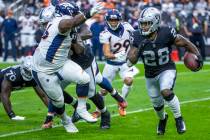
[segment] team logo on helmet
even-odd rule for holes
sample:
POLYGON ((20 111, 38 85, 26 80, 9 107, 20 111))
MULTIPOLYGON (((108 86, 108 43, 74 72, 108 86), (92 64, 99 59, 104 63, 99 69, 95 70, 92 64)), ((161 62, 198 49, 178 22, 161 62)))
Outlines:
POLYGON ((161 19, 161 14, 159 10, 155 8, 151 7, 147 8, 145 8, 141 13, 139 19, 138 18, 139 27, 141 34, 146 36, 154 32, 159 28, 161 19))
POLYGON ((105 19, 107 24, 109 28, 113 30, 117 30, 120 25, 122 20, 122 16, 120 12, 119 11, 115 9, 110 9, 112 10, 108 10, 105 16, 105 19))

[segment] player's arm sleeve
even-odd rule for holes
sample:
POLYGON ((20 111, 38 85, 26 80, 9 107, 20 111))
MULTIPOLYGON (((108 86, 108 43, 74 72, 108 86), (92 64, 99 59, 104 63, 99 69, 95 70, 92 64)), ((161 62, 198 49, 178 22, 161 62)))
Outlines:
POLYGON ((4 108, 6 112, 9 116, 10 118, 15 117, 15 115, 13 111, 12 112, 12 107, 10 99, 12 89, 12 85, 10 81, 8 81, 4 76, 4 78, 1 85, 1 95, 0 93, 2 103, 3 103, 4 108))
POLYGON ((177 32, 176 32, 175 28, 166 28, 166 33, 167 31, 170 42, 172 42, 172 44, 175 40, 177 36, 177 32))
POLYGON ((115 59, 116 58, 114 54, 111 52, 110 45, 110 38, 111 38, 109 34, 107 33, 109 32, 103 31, 105 32, 101 32, 99 38, 101 44, 103 44, 103 52, 106 59, 115 59))
POLYGON ((110 36, 108 35, 106 31, 102 31, 104 32, 101 32, 99 36, 99 40, 101 44, 109 44, 109 40, 110 36))

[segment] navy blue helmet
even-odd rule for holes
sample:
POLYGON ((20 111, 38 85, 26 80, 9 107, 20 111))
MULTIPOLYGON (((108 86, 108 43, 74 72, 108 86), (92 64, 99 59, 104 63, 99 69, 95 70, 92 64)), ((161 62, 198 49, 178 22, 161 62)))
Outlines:
POLYGON ((56 8, 55 9, 55 13, 61 15, 65 15, 74 16, 80 13, 80 9, 79 8, 75 3, 66 1, 67 2, 60 3, 55 6, 56 8))
POLYGON ((105 18, 106 22, 110 29, 115 30, 117 30, 119 26, 120 25, 122 20, 122 16, 120 12, 116 9, 112 9, 108 10, 105 16, 105 18), (110 23, 113 21, 114 22, 115 20, 115 23, 110 23))

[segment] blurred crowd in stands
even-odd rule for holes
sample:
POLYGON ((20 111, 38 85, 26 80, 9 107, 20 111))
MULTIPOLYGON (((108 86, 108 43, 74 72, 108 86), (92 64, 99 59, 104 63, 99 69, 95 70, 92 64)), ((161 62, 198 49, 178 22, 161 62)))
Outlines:
MULTIPOLYGON (((123 16, 124 20, 128 22, 136 29, 138 28, 138 18, 141 11, 143 8, 150 6, 156 7, 162 11, 162 26, 167 26, 169 25, 175 28, 178 32, 187 37, 196 44, 200 51, 204 59, 206 55, 210 55, 205 49, 207 49, 210 41, 210 35, 208 26, 210 27, 209 20, 210 22, 210 0, 104 0, 106 9, 110 9, 115 8, 121 11, 123 16)), ((22 56, 29 55, 32 53, 34 48, 40 40, 42 33, 38 21, 38 16, 40 9, 49 5, 50 0, 0 0, 0 33, 1 37, 0 42, 0 54, 3 58, 3 61, 7 61, 7 56, 9 55, 13 56, 14 60, 15 61, 22 56), (14 14, 18 12, 14 11, 16 7, 15 5, 11 10, 10 5, 19 1, 22 7, 19 11, 21 11, 20 15, 14 14), (29 23, 31 25, 25 25, 29 23)), ((93 48, 93 51, 99 60, 103 60, 102 46, 99 41, 99 35, 102 30, 104 30, 106 24, 104 20, 103 14, 95 16, 92 20, 87 23, 89 26, 93 34, 93 37, 90 42, 93 48)), ((95 4, 98 0, 76 0, 77 5, 86 10, 90 9, 91 6, 95 4)), ((183 57, 183 50, 179 50, 179 58, 183 57)))

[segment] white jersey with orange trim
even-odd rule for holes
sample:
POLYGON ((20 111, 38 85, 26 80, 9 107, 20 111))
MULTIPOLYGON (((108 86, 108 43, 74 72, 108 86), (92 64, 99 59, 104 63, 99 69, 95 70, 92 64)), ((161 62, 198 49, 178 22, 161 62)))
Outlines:
MULTIPOLYGON (((122 22, 124 23, 120 23, 122 24, 122 28, 120 32, 122 33, 118 34, 115 34, 115 32, 111 30, 108 29, 110 28, 105 29, 104 31, 100 33, 100 42, 103 44, 108 44, 110 45, 110 49, 113 54, 115 54, 119 52, 124 51, 128 52, 128 51, 130 47, 130 38, 131 34, 134 30, 134 29, 129 23, 125 22, 122 22)), ((115 59, 110 60, 112 61, 117 62, 120 60, 115 59)))

